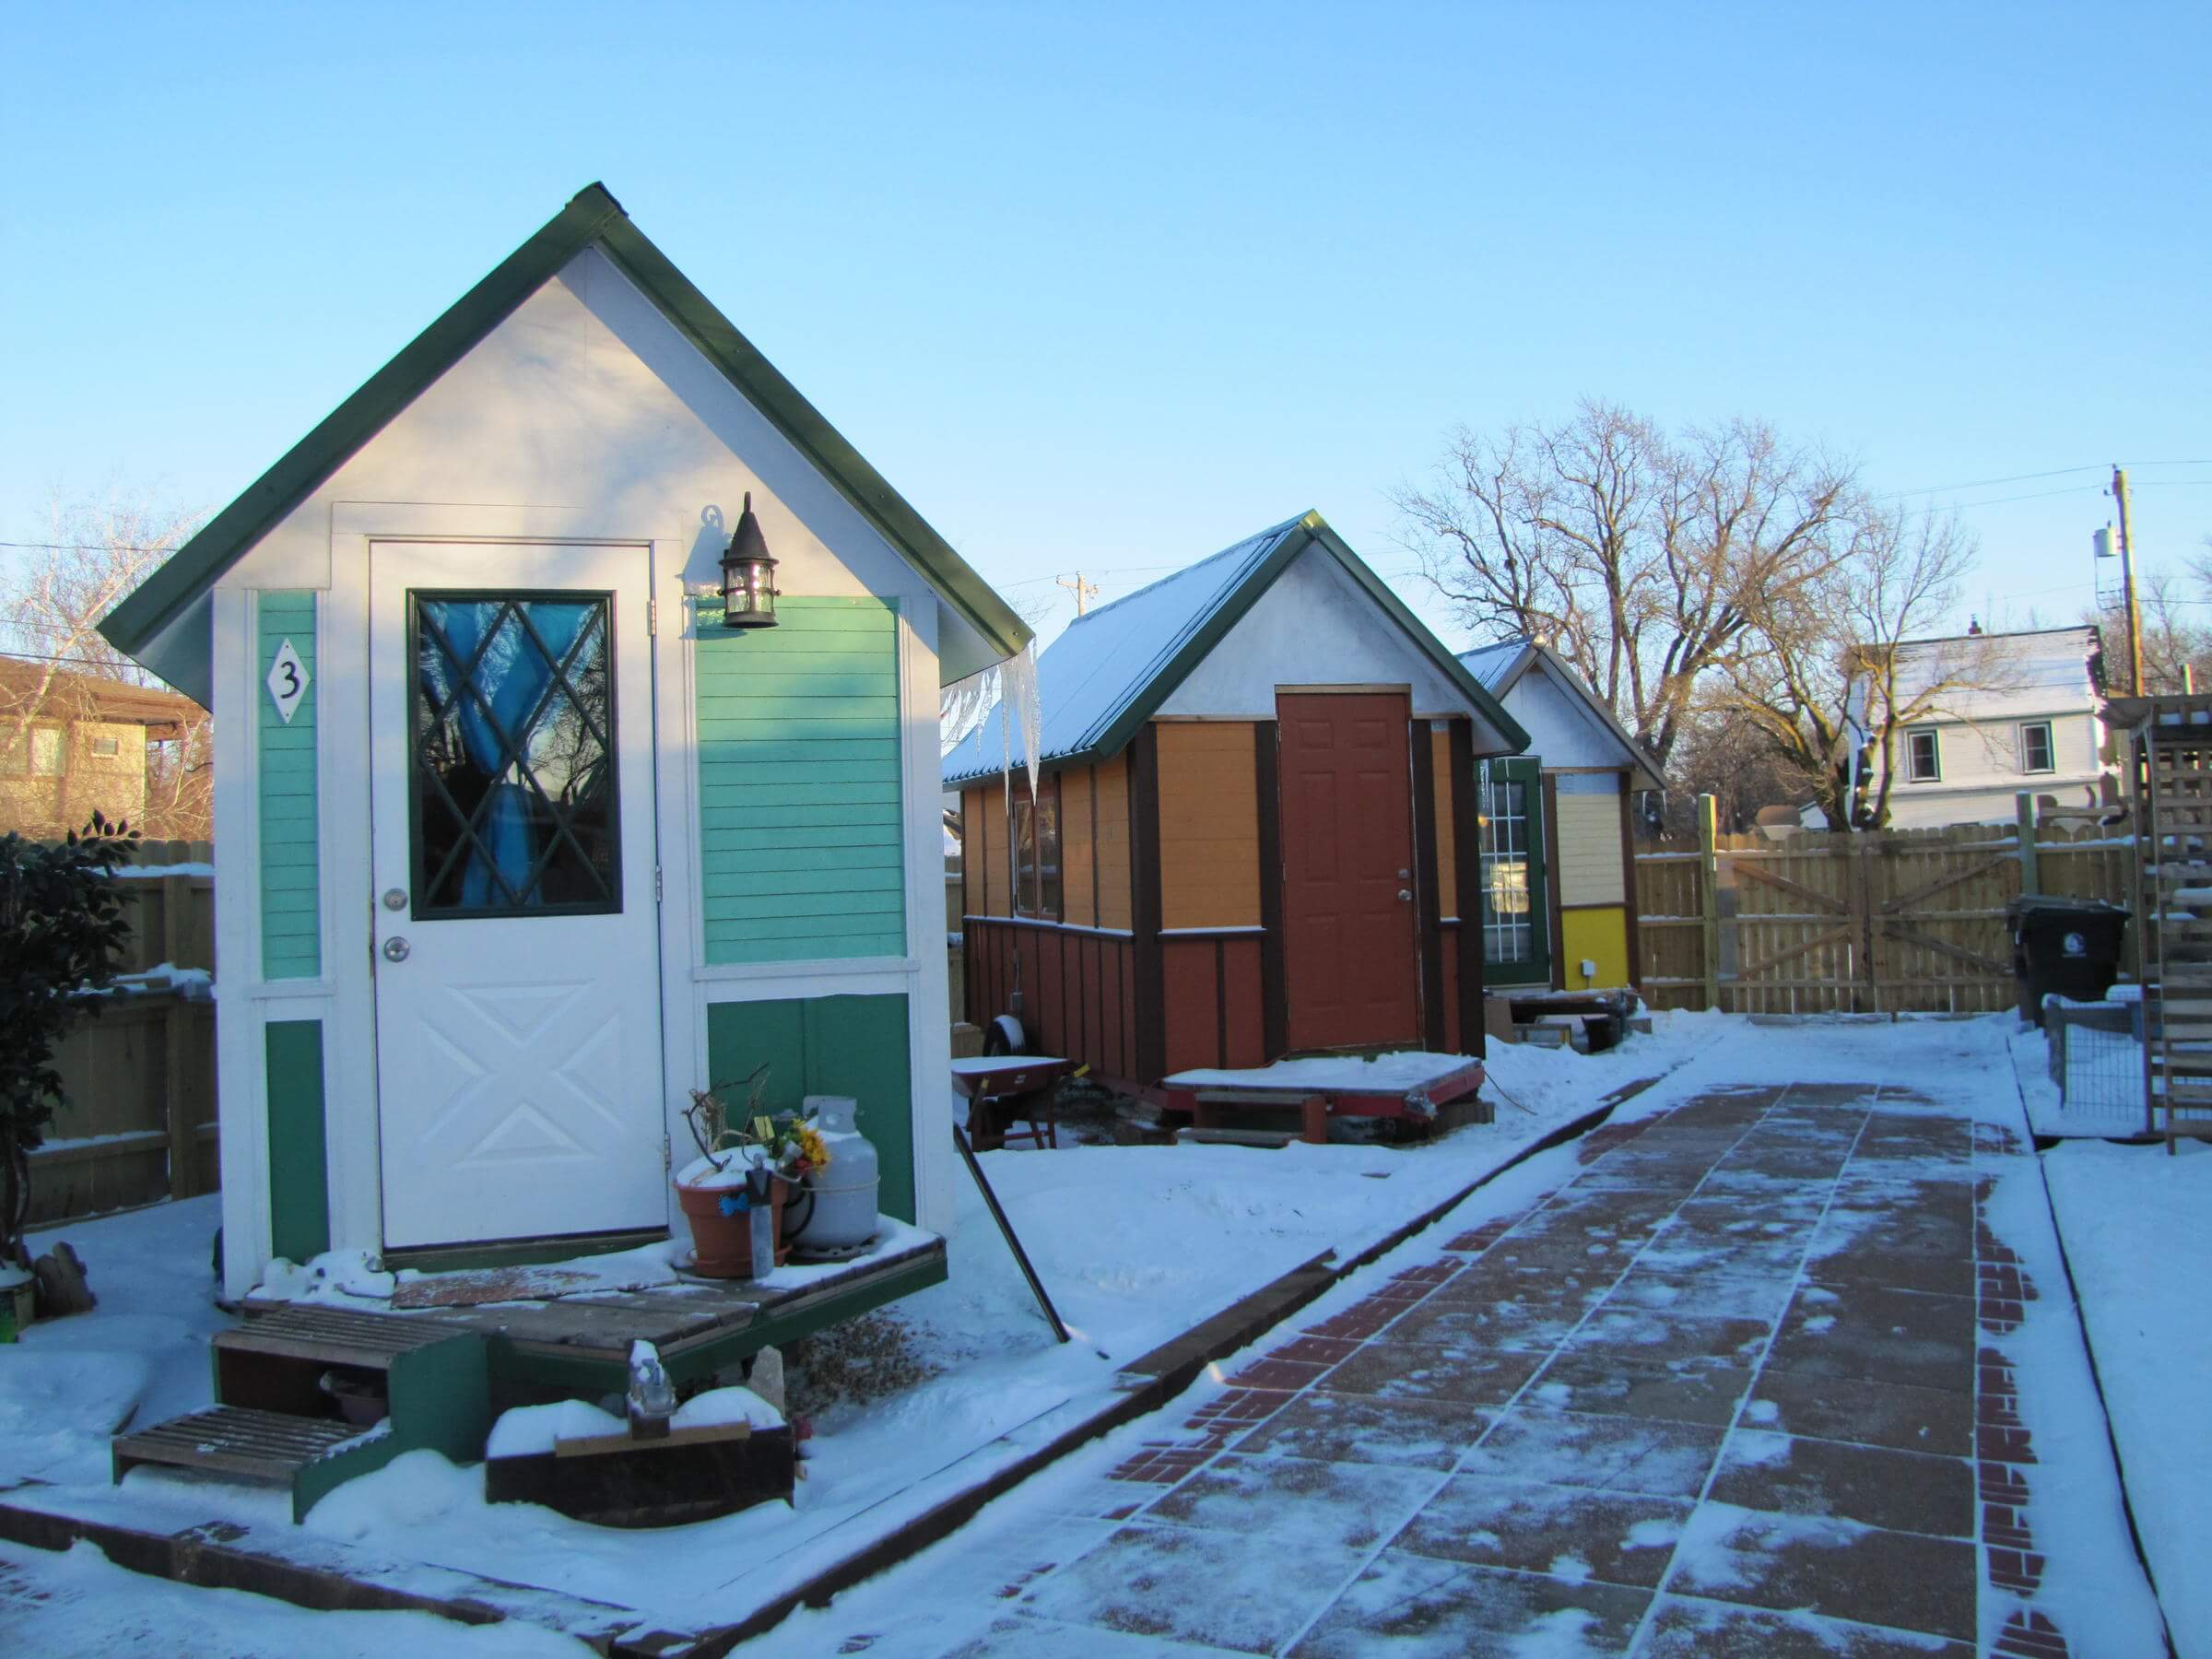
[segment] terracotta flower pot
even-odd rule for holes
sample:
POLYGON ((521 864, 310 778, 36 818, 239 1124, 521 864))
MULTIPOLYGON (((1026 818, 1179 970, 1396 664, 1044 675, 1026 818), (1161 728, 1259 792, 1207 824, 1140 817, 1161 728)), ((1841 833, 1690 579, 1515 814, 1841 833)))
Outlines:
MULTIPOLYGON (((706 1277, 749 1278, 759 1277, 753 1259, 750 1214, 747 1210, 725 1216, 721 1211, 721 1200, 741 1192, 743 1188, 688 1186, 677 1182, 676 1190, 694 1240, 694 1262, 690 1271, 706 1277)), ((789 1183, 779 1177, 771 1182, 772 1228, 778 1240, 774 1263, 782 1264, 789 1251, 782 1240, 782 1209, 789 1183)))

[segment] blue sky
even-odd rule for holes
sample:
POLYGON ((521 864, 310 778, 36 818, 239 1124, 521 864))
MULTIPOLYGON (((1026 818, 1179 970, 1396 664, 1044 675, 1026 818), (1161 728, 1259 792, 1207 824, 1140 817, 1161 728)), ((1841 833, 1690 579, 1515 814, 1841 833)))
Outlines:
POLYGON ((35 539, 48 498, 119 479, 180 504, 221 505, 587 181, 603 180, 642 227, 986 576, 1026 601, 1080 566, 1112 594, 1313 505, 1387 574, 1408 570, 1383 492, 1431 464, 1449 428, 1561 414, 1589 394, 1678 423, 1748 415, 1863 460, 1872 487, 1895 491, 2084 469, 1912 499, 1959 503, 1984 547, 1966 606, 2012 622, 2071 620, 2088 594, 2089 533, 2111 514, 2098 466, 2130 464, 2144 562, 2178 563, 2212 533, 2211 125, 2203 88, 2212 17, 2201 7, 719 6, 26 6, 12 11, 0 136, 15 164, 0 220, 6 399, 0 401, 0 537, 35 539))

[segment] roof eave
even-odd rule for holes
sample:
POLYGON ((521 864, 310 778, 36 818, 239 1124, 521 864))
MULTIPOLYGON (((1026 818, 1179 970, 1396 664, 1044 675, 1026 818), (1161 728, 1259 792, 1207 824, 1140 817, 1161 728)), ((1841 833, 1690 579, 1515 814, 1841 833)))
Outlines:
POLYGON ((589 185, 358 389, 101 620, 99 631, 120 650, 135 656, 293 509, 321 486, 432 382, 586 247, 596 243, 895 549, 915 566, 947 606, 994 649, 1010 656, 1030 641, 1032 630, 634 225, 602 184, 589 185))

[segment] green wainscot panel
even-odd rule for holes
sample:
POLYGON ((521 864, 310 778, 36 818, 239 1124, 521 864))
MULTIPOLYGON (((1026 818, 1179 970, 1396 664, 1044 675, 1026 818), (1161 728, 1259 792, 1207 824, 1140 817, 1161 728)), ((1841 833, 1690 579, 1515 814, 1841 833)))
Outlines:
POLYGON ((770 1065, 765 1102, 771 1112, 796 1111, 806 1094, 849 1096, 858 1101, 857 1124, 879 1153, 881 1191, 878 1209, 912 1223, 915 1220, 912 1083, 907 1000, 901 994, 712 1004, 707 1012, 709 1074, 735 1116, 742 1113, 746 1102, 740 1082, 765 1061, 770 1065))
POLYGON ((318 824, 316 637, 317 595, 313 591, 269 592, 258 594, 257 652, 252 689, 257 709, 259 857, 262 908, 262 974, 265 979, 318 978, 321 973, 318 824), (304 688, 287 723, 271 692, 270 680, 287 640, 299 659, 297 673, 304 688))
POLYGON ((906 955, 896 606, 877 598, 790 597, 779 602, 780 624, 772 629, 725 629, 720 600, 695 602, 695 676, 705 960, 712 964, 906 955))
POLYGON ((269 1194, 273 1253, 301 1263, 330 1248, 323 1042, 320 1020, 269 1021, 265 1030, 269 1194))

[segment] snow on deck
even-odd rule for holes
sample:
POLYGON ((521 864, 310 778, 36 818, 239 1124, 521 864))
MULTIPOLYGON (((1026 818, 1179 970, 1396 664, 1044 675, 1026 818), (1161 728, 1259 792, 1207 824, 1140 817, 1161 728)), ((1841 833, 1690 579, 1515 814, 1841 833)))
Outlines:
POLYGON ((1245 1089, 1321 1094, 1412 1094, 1483 1063, 1471 1056, 1410 1050, 1371 1056, 1321 1056, 1282 1060, 1259 1068, 1199 1068, 1178 1073, 1163 1080, 1169 1088, 1245 1089))

